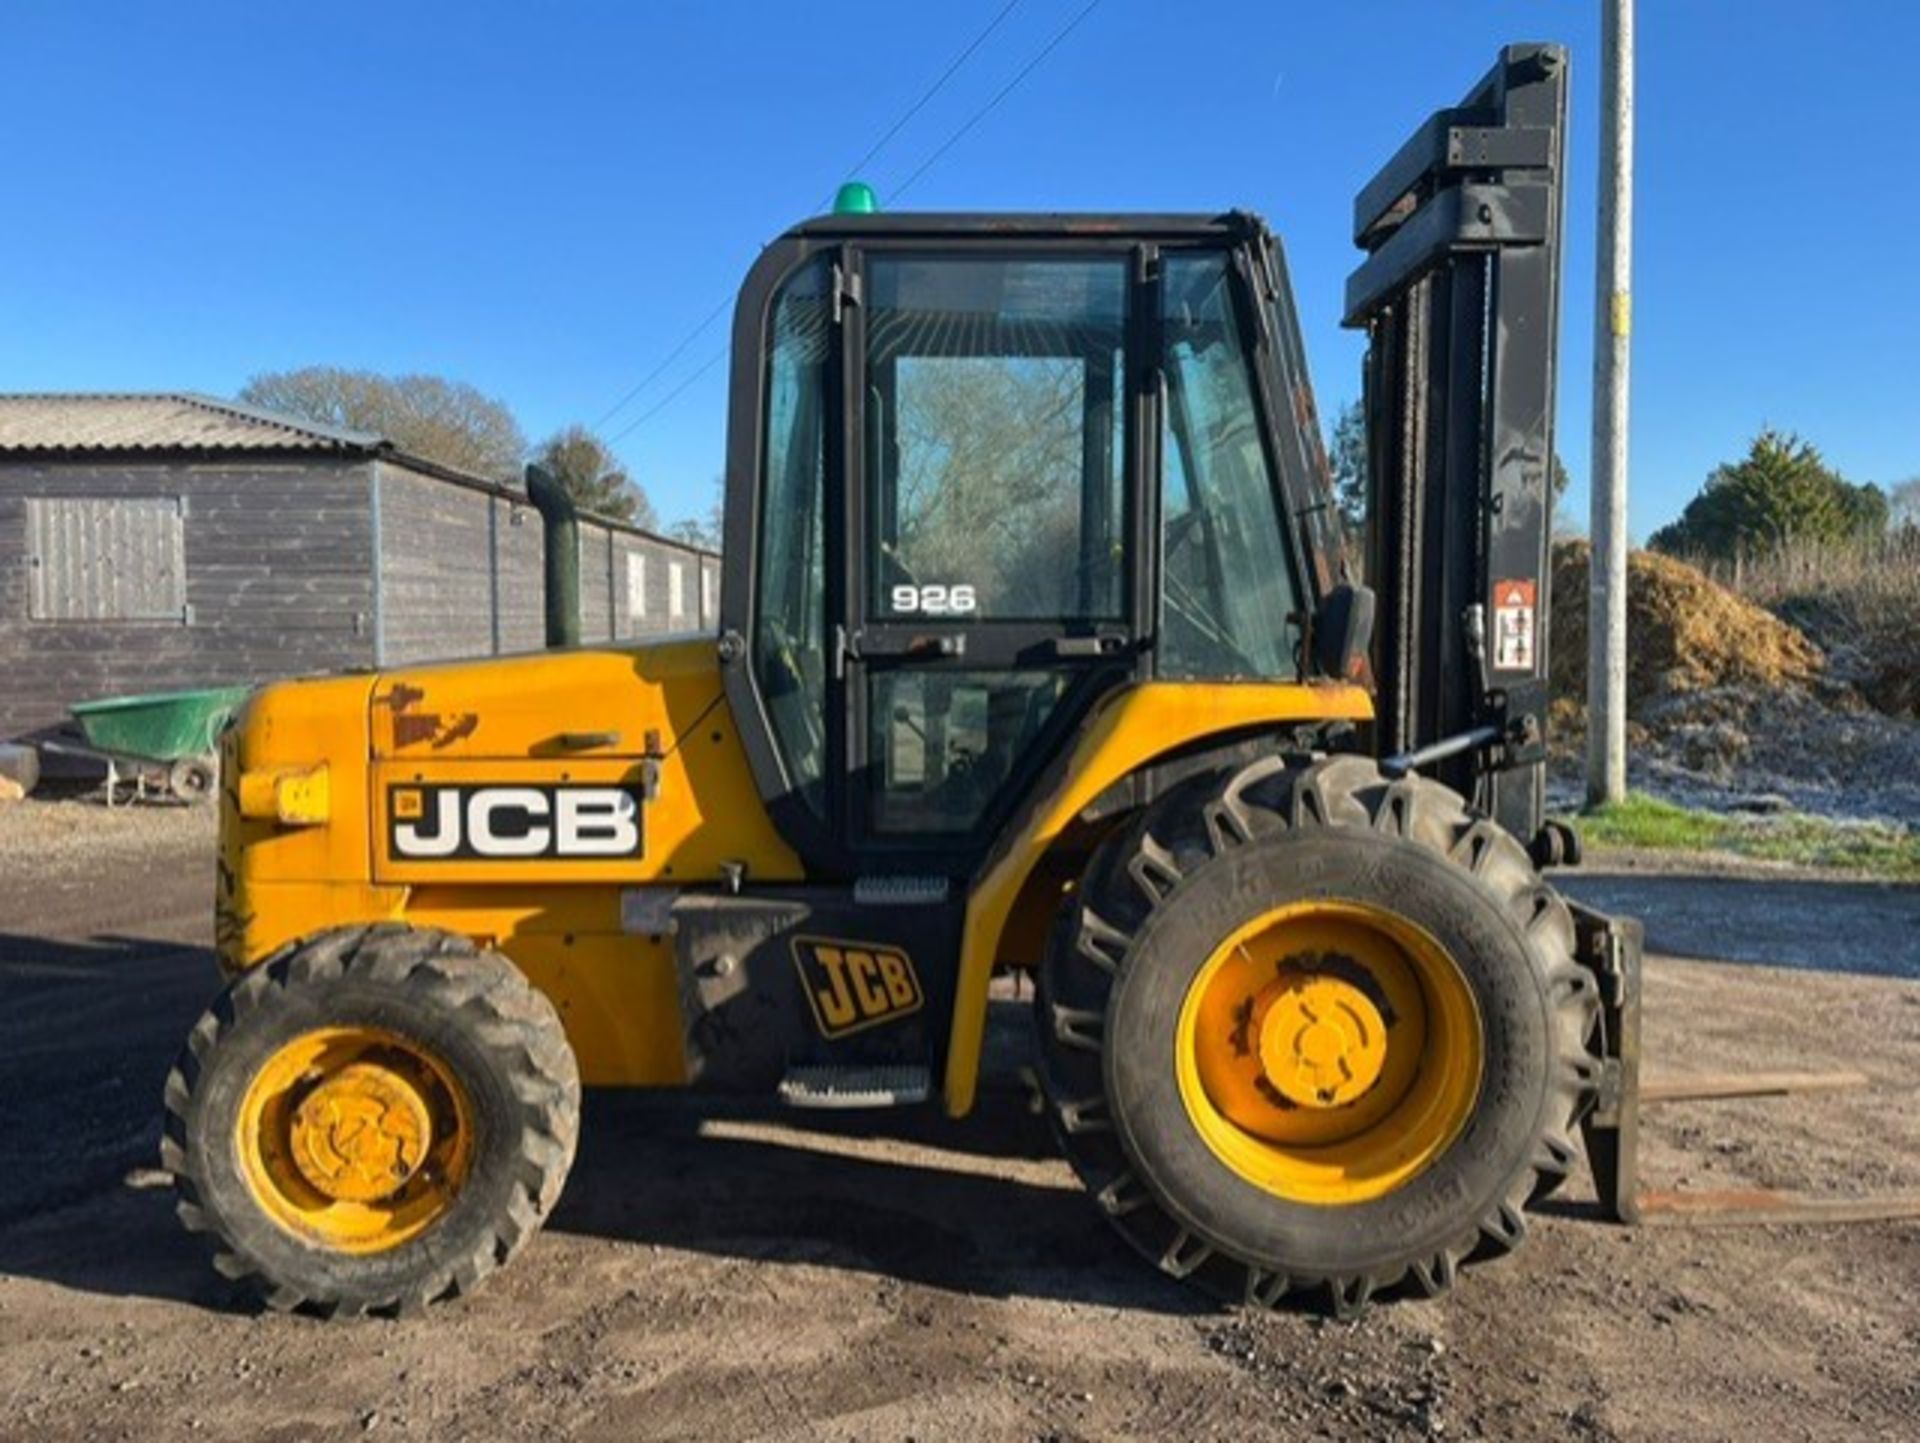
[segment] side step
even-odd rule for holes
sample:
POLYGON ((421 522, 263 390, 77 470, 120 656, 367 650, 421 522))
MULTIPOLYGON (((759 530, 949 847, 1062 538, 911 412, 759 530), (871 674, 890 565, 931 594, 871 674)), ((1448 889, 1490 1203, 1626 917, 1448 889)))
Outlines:
POLYGON ((931 1071, 925 1064, 894 1064, 870 1066, 804 1065, 792 1067, 778 1084, 778 1096, 789 1106, 818 1109, 849 1109, 900 1106, 925 1102, 931 1094, 931 1071))

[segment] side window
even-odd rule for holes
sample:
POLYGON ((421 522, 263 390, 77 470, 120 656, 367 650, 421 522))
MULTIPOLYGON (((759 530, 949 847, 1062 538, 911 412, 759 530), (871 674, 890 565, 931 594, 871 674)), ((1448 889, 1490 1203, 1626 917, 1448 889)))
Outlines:
POLYGON ((1124 611, 1124 357, 1129 269, 1124 258, 982 258, 882 255, 869 260, 866 414, 868 616, 883 620, 944 616, 990 620, 1117 619, 1124 611))
POLYGON ((1298 604, 1274 478, 1261 439, 1250 357, 1244 346, 1226 254, 1206 252, 1168 255, 1163 268, 1166 390, 1162 524, 1162 611, 1157 663, 1161 676, 1290 679, 1297 677, 1298 604))
POLYGON ((625 573, 627 597, 627 611, 630 623, 629 634, 635 634, 644 628, 647 616, 646 595, 646 559, 644 554, 631 551, 625 554, 625 573))
POLYGON ((792 276, 775 299, 767 367, 763 467, 764 482, 757 571, 760 581, 753 630, 753 666, 778 747, 794 787, 816 813, 825 816, 825 741, 826 647, 824 528, 825 412, 830 329, 828 259, 823 258, 792 276))
POLYGON ((668 612, 670 619, 677 622, 686 616, 686 583, 684 562, 676 561, 668 561, 668 612))

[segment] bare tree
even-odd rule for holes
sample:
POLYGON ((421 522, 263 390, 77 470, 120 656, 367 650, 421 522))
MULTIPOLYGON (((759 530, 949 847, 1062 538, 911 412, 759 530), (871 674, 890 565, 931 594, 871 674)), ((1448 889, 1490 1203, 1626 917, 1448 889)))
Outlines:
POLYGON ((657 528, 657 516, 649 499, 602 440, 583 425, 573 424, 549 436, 538 448, 533 459, 551 473, 581 508, 650 529, 657 528))
POLYGON ((897 539, 888 552, 902 579, 976 585, 985 605, 1005 615, 1054 615, 1080 583, 1079 533, 1085 375, 1078 358, 984 357, 917 368, 901 383, 898 405, 899 455, 897 539))
POLYGON ((509 408, 465 383, 424 375, 387 376, 335 367, 316 366, 254 376, 238 395, 245 403, 318 423, 379 434, 404 451, 461 471, 492 478, 510 478, 516 475, 527 444, 509 408))
POLYGON ((712 483, 712 499, 704 517, 695 516, 683 517, 668 525, 666 535, 690 545, 716 551, 721 548, 724 532, 724 477, 716 476, 712 483))
MULTIPOLYGON (((1340 515, 1355 536, 1364 532, 1367 507, 1367 450, 1366 419, 1362 402, 1355 398, 1340 408, 1327 443, 1330 466, 1335 487, 1335 499, 1340 515)), ((1557 509, 1570 484, 1570 474, 1556 449, 1551 462, 1551 492, 1556 508, 1555 527, 1566 526, 1572 534, 1579 534, 1577 526, 1562 516, 1557 509)))

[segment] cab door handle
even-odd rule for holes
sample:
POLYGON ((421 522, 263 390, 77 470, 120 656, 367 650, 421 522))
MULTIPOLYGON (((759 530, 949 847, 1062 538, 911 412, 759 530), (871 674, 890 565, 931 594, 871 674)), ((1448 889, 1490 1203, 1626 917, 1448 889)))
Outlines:
POLYGON ((958 631, 897 636, 874 636, 858 633, 842 645, 843 655, 855 659, 883 658, 895 661, 930 661, 961 657, 966 654, 966 635, 958 631))
POLYGON ((1055 637, 1051 643, 1051 651, 1054 656, 1061 659, 1092 658, 1117 655, 1123 652, 1127 645, 1127 637, 1109 632, 1088 636, 1055 637))

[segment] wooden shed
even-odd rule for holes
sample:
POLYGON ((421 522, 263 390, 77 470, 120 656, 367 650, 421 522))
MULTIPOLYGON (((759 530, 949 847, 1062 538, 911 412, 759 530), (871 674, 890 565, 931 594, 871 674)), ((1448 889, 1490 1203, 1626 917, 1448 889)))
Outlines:
MULTIPOLYGON (((404 454, 381 436, 328 427, 192 394, 0 395, 0 739, 31 734, 61 723, 73 702, 109 696, 259 682, 289 675, 534 650, 543 644, 543 521, 521 489, 404 454)), ((719 569, 715 554, 613 521, 582 515, 579 524, 582 640, 590 641, 717 630, 719 569)))

